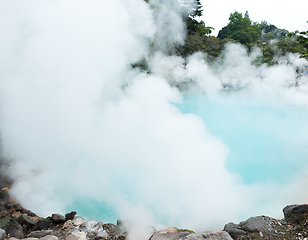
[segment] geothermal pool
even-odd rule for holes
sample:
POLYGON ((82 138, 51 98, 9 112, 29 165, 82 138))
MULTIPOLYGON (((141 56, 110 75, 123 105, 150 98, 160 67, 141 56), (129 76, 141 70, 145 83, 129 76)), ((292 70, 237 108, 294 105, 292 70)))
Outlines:
POLYGON ((224 98, 220 98, 213 101, 202 95, 186 95, 183 105, 177 105, 183 113, 192 113, 196 114, 202 118, 210 133, 221 139, 230 149, 228 160, 226 166, 229 171, 239 174, 245 184, 250 184, 270 181, 280 184, 284 184, 295 177, 301 174, 307 164, 308 154, 307 144, 308 136, 307 121, 308 123, 308 114, 306 110, 296 106, 287 106, 272 104, 266 101, 242 98, 236 93, 225 93, 224 98))
MULTIPOLYGON (((202 119, 209 133, 222 140, 224 144, 228 146, 230 152, 226 164, 226 169, 230 172, 238 175, 241 182, 248 187, 255 184, 263 184, 272 183, 282 186, 287 184, 300 176, 304 175, 307 166, 308 152, 307 144, 308 138, 308 111, 304 108, 289 104, 272 103, 258 99, 243 97, 240 92, 225 92, 218 97, 211 99, 201 94, 185 94, 182 104, 174 104, 184 114, 189 114, 193 113, 202 119)), ((78 199, 72 204, 68 206, 68 210, 75 209, 81 215, 100 220, 114 222, 119 217, 113 207, 104 202, 99 202, 83 198, 85 199, 78 199)), ((164 217, 158 217, 163 224, 165 222, 164 217)))

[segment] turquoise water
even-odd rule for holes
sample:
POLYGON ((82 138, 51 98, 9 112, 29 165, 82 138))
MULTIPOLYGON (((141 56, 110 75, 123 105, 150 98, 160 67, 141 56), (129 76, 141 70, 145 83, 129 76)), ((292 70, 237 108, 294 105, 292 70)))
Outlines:
MULTIPOLYGON (((225 93, 223 96, 215 100, 210 100, 206 97, 202 95, 185 95, 183 103, 175 105, 184 113, 193 113, 201 117, 208 130, 209 133, 220 139, 229 147, 230 151, 226 164, 228 171, 238 174, 241 178, 243 184, 250 185, 256 183, 266 183, 269 181, 281 185, 285 184, 299 176, 303 175, 308 164, 308 150, 307 146, 308 140, 308 114, 306 108, 273 104, 265 101, 244 98, 234 93, 225 93)), ((106 202, 100 202, 86 198, 81 198, 76 200, 67 207, 67 211, 76 210, 78 214, 92 220, 100 220, 115 223, 118 216, 116 209, 106 202)), ((167 222, 166 216, 153 209, 159 219, 163 222, 167 222)), ((126 196, 130 196, 127 192, 126 196)))
POLYGON ((306 110, 299 107, 274 105, 264 101, 242 98, 234 94, 225 93, 225 97, 211 101, 202 95, 186 95, 182 104, 176 106, 184 113, 194 113, 202 118, 210 133, 221 139, 230 149, 230 153, 227 161, 226 166, 229 171, 240 175, 244 183, 248 185, 254 183, 270 181, 283 184, 302 173, 307 165, 308 153, 307 145, 308 141, 308 131, 307 127, 308 119, 308 115, 306 110))

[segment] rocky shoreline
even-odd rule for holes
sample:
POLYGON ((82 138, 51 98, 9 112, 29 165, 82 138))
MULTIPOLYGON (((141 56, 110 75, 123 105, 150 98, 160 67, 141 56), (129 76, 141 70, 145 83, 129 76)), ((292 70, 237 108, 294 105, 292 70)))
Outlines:
MULTIPOLYGON (((105 223, 93 221, 87 221, 81 217, 76 216, 76 212, 71 212, 63 216, 59 214, 53 214, 49 217, 45 218, 41 218, 34 213, 24 208, 9 196, 9 188, 2 188, 0 194, 0 240, 8 239, 13 240, 20 239, 39 240, 124 240, 129 239, 129 227, 118 220, 117 224, 105 223)), ((144 240, 161 240, 165 239, 176 240, 197 240, 201 239, 218 240, 247 239, 261 239, 308 240, 308 204, 302 204, 300 205, 288 205, 283 209, 284 219, 279 220, 266 216, 262 216, 252 217, 238 224, 230 222, 225 225, 223 230, 218 232, 206 231, 199 233, 195 233, 191 230, 181 229, 171 227, 159 231, 153 228, 150 237, 144 240)))

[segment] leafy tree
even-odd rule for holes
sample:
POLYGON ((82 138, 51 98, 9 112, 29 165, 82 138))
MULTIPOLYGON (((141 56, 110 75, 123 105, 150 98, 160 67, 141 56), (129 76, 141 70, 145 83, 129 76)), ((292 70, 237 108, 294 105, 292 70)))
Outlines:
POLYGON ((258 39, 260 34, 260 27, 258 23, 253 22, 250 20, 248 12, 246 11, 244 18, 242 14, 236 11, 235 12, 230 14, 229 18, 229 22, 227 26, 224 27, 219 31, 218 38, 222 39, 229 38, 233 39, 243 44, 248 44, 252 43, 258 39))

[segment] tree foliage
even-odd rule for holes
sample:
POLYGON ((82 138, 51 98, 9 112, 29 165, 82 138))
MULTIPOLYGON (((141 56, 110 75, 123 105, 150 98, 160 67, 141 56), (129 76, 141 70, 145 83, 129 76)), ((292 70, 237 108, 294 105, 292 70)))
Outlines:
POLYGON ((243 44, 247 45, 252 43, 257 40, 260 34, 260 25, 250 20, 248 12, 246 12, 244 18, 242 14, 236 11, 235 12, 230 14, 229 18, 229 22, 227 26, 223 27, 222 30, 219 31, 218 38, 222 39, 229 38, 233 39, 243 44))

